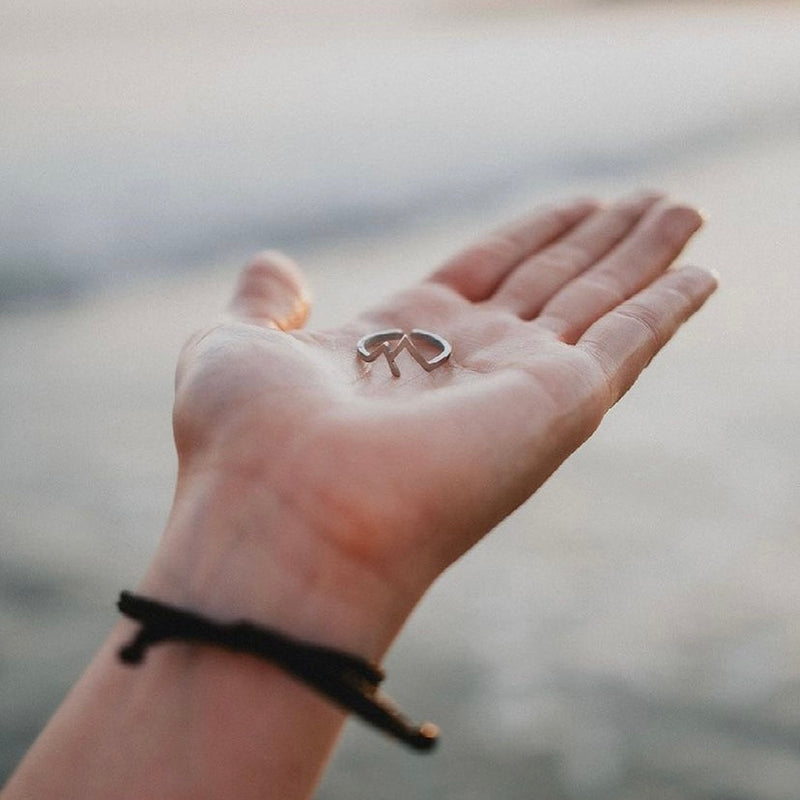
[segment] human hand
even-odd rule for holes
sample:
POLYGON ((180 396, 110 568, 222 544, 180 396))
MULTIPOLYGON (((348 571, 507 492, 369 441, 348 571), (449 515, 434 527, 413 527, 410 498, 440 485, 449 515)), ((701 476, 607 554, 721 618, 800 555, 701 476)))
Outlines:
POLYGON ((211 613, 242 616, 281 626, 299 636, 376 657, 382 653, 411 609, 437 575, 529 496, 586 439, 655 354, 715 289, 715 278, 698 269, 668 270, 702 222, 698 212, 654 194, 642 194, 604 208, 587 200, 550 208, 501 230, 447 262, 429 278, 334 331, 303 331, 309 305, 300 272, 283 257, 265 253, 245 269, 231 306, 232 319, 196 334, 185 348, 178 368, 174 422, 179 458, 179 477, 173 514, 148 583, 160 595, 211 613), (398 356, 401 377, 393 377, 384 358, 367 365, 356 357, 356 343, 364 334, 389 328, 430 330, 448 339, 454 350, 448 362, 429 374, 406 354, 398 356))
MULTIPOLYGON (((667 270, 702 221, 696 212, 655 195, 640 195, 606 208, 584 201, 546 210, 500 231, 451 260, 427 280, 337 329, 315 333, 300 330, 308 309, 300 273, 286 259, 264 254, 245 270, 231 307, 233 319, 200 332, 189 341, 178 364, 174 418, 179 470, 174 505, 160 546, 139 591, 221 621, 245 618, 305 640, 378 661, 418 599, 440 572, 532 493, 591 432, 664 343, 716 288, 713 277, 699 269, 667 270), (365 334, 390 328, 431 330, 453 343, 452 358, 430 373, 402 352, 397 378, 381 358, 368 365, 356 358, 356 344, 365 334)), ((159 647, 142 670, 122 668, 116 654, 132 637, 134 623, 122 619, 6 787, 8 798, 43 797, 257 797, 308 798, 343 723, 344 713, 274 665, 215 647, 159 647)))

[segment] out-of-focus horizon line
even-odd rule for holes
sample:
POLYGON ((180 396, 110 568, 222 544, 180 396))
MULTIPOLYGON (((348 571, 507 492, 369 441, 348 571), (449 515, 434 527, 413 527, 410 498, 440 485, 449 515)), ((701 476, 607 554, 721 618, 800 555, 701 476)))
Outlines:
POLYGON ((6 113, 0 133, 0 309, 34 298, 62 298, 84 288, 170 270, 267 245, 293 249, 489 205, 500 198, 534 189, 557 194, 560 185, 734 147, 758 137, 792 135, 800 115, 794 76, 800 73, 797 2, 753 3, 734 1, 640 2, 633 0, 565 0, 535 3, 443 0, 437 3, 348 0, 336 5, 307 0, 292 5, 214 0, 105 4, 97 0, 36 0, 4 9, 0 29, 0 101, 6 113))

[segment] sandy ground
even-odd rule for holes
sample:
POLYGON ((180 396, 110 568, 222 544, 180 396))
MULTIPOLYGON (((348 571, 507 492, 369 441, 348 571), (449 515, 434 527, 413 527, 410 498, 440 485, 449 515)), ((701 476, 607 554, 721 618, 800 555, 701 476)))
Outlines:
MULTIPOLYGON (((556 192, 612 196, 638 185, 662 186, 706 208, 710 222, 686 258, 715 267, 722 275, 722 290, 651 367, 595 435, 533 499, 437 583, 390 654, 388 690, 414 718, 433 718, 444 730, 442 749, 429 759, 412 756, 353 722, 318 794, 319 799, 394 797, 661 800, 796 800, 800 783, 800 445, 800 315, 800 138, 795 130, 764 128, 752 135, 631 166, 619 177, 561 179, 556 192)), ((12 767, 114 621, 113 601, 119 588, 134 585, 156 541, 169 506, 174 465, 169 426, 173 361, 184 336, 221 309, 237 268, 232 259, 204 269, 200 277, 155 279, 56 309, 4 314, 0 319, 0 545, 0 778, 12 767)), ((494 222, 546 199, 544 189, 526 188, 469 213, 452 211, 376 237, 353 237, 305 254, 318 300, 312 324, 327 325, 346 317, 353 308, 413 279, 494 222)))

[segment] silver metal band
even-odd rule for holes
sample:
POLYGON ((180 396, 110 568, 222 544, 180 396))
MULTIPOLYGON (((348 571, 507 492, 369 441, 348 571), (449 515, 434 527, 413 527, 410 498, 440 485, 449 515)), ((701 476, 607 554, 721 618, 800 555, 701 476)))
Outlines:
POLYGON ((413 329, 407 333, 400 329, 390 329, 369 334, 361 338, 357 345, 357 355, 364 361, 368 363, 374 361, 381 355, 385 355, 391 371, 395 377, 400 377, 400 371, 395 360, 402 350, 407 350, 414 359, 428 372, 432 371, 447 361, 451 354, 452 348, 449 342, 437 334, 419 329, 413 329), (429 359, 422 355, 415 342, 425 342, 436 347, 439 351, 433 358, 429 359))

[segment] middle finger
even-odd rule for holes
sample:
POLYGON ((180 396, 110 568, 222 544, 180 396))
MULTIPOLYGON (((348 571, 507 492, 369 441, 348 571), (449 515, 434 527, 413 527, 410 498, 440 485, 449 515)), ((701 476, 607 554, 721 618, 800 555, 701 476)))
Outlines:
POLYGON ((508 275, 487 303, 501 306, 524 319, 533 319, 545 305, 560 289, 603 257, 635 227, 641 218, 663 195, 652 192, 634 194, 606 208, 596 211, 553 243, 524 261, 508 275))

